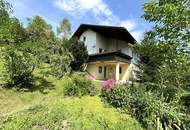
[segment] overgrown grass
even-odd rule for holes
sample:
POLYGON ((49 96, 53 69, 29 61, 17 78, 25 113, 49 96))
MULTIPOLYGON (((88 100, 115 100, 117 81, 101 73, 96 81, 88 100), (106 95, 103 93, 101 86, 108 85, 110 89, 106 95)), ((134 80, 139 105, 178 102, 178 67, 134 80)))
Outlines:
MULTIPOLYGON (((59 80, 52 77, 48 77, 45 75, 39 74, 39 72, 47 68, 43 68, 43 69, 35 71, 35 88, 28 90, 18 90, 13 88, 11 89, 4 88, 0 85, 0 129, 7 130, 25 130, 30 129, 34 130, 51 129, 61 129, 86 130, 90 130, 114 129, 118 130, 122 129, 129 130, 133 129, 137 130, 142 129, 138 122, 126 114, 122 114, 115 109, 104 106, 101 100, 98 96, 87 96, 79 98, 64 98, 63 91, 65 84, 67 84, 67 79, 61 79, 59 80)), ((2 61, 0 61, 0 74, 2 77, 3 66, 2 61)), ((96 81, 93 82, 98 89, 100 89, 100 83, 96 81)), ((1 79, 0 80, 0 84, 5 82, 1 79)))
MULTIPOLYGON (((138 123, 138 122, 126 114, 122 114, 115 109, 104 106, 101 100, 98 96, 87 96, 79 98, 64 98, 63 91, 64 84, 68 82, 65 79, 59 80, 50 77, 43 82, 47 82, 53 87, 47 88, 43 88, 47 83, 41 85, 41 80, 37 80, 39 87, 44 89, 38 89, 31 91, 24 92, 11 89, 0 88, 0 109, 1 113, 0 120, 0 129, 9 130, 15 129, 21 130, 32 129, 36 130, 47 129, 71 129, 78 130, 109 129, 122 129, 129 130, 133 129, 137 130, 142 128, 138 123)), ((98 88, 99 84, 100 83, 94 82, 98 88)))
POLYGON ((17 129, 21 130, 30 129, 61 129, 66 128, 64 129, 85 130, 93 130, 97 129, 99 130, 108 129, 119 130, 123 129, 128 130, 135 129, 133 130, 138 130, 142 129, 138 122, 133 119, 128 115, 119 113, 116 109, 112 108, 106 108, 98 96, 92 97, 87 96, 85 97, 79 98, 65 99, 61 99, 54 102, 42 105, 38 105, 17 113, 4 116, 1 117, 0 125, 2 129, 8 130, 17 129))

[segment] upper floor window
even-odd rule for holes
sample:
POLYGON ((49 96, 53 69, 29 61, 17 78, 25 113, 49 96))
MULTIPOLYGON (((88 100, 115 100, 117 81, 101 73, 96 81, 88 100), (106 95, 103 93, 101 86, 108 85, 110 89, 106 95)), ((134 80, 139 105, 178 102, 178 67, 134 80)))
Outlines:
POLYGON ((86 37, 84 36, 83 38, 83 42, 85 42, 86 41, 86 37))
POLYGON ((103 49, 101 48, 99 48, 99 53, 102 53, 103 51, 103 49))

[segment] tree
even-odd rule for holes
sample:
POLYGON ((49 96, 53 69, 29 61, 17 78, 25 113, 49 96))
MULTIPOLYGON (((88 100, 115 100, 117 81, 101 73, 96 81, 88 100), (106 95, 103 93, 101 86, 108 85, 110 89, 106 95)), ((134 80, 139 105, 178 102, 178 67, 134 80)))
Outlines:
POLYGON ((10 87, 25 88, 32 88, 34 85, 34 81, 32 72, 34 71, 35 67, 35 65, 32 54, 25 52, 21 51, 19 47, 20 46, 10 45, 8 46, 6 46, 6 50, 4 51, 5 67, 6 73, 4 74, 5 80, 6 81, 8 86, 10 87))
POLYGON ((6 44, 15 43, 19 43, 25 40, 26 36, 25 38, 25 30, 20 23, 18 19, 14 18, 11 18, 9 15, 9 13, 12 13, 12 9, 10 4, 2 0, 0 0, 0 43, 8 43, 6 44))
POLYGON ((51 62, 49 62, 51 69, 50 74, 58 78, 61 78, 67 74, 70 74, 71 70, 71 66, 70 65, 73 61, 73 57, 72 52, 71 52, 66 48, 65 47, 65 42, 69 42, 66 39, 62 41, 58 40, 49 48, 52 48, 48 51, 50 51, 49 56, 49 61, 51 62))
POLYGON ((60 23, 60 24, 57 28, 57 34, 62 38, 69 38, 69 37, 71 34, 71 25, 70 21, 66 18, 64 18, 60 23))
MULTIPOLYGON (((11 4, 7 2, 4 0, 0 0, 0 15, 2 16, 5 15, 3 16, 7 15, 8 17, 8 14, 12 12, 12 8, 11 4)), ((3 17, 1 17, 1 18, 2 18, 3 17)))
POLYGON ((28 21, 29 21, 28 25, 26 29, 29 36, 29 40, 33 41, 42 40, 52 40, 54 37, 54 32, 52 30, 52 26, 46 22, 43 18, 39 16, 35 16, 34 18, 29 18, 28 21))
MULTIPOLYGON (((150 93, 156 97, 162 99, 159 106, 166 104, 170 105, 167 107, 178 108, 174 111, 181 114, 182 113, 187 115, 189 114, 188 109, 183 109, 188 107, 183 105, 183 95, 189 92, 189 88, 190 80, 189 82, 190 65, 189 60, 190 56, 189 52, 190 32, 190 5, 187 0, 153 0, 143 5, 144 13, 143 17, 149 22, 154 22, 154 27, 150 31, 146 33, 143 41, 138 46, 134 47, 139 55, 139 64, 141 71, 141 78, 147 93, 150 93)), ((163 129, 189 129, 189 119, 185 117, 175 118, 178 120, 174 121, 170 116, 163 116, 159 115, 153 116, 149 115, 146 119, 151 120, 156 118, 157 122, 158 123, 153 126, 158 128, 160 123, 163 129)), ((156 113, 163 112, 163 108, 159 108, 161 109, 156 110, 156 113)), ((150 108, 149 108, 151 112, 153 110, 154 104, 152 104, 150 108)), ((148 101, 143 101, 148 105, 150 104, 148 101)), ((153 99, 152 103, 157 100, 158 99, 153 99)), ((167 114, 171 115, 174 113, 170 112, 167 114)), ((143 118, 142 122, 147 120, 143 118)))
POLYGON ((66 41, 65 48, 69 49, 67 50, 72 53, 74 59, 75 60, 70 63, 72 64, 70 64, 73 71, 82 71, 84 63, 86 62, 88 55, 87 49, 84 43, 75 38, 71 38, 67 43, 66 41))
POLYGON ((190 22, 190 5, 188 0, 157 0, 159 1, 152 0, 151 2, 147 3, 145 3, 143 7, 144 11, 145 12, 143 16, 147 21, 156 23, 155 24, 154 29, 155 30, 155 36, 156 36, 159 43, 168 44, 174 44, 178 45, 177 48, 180 48, 185 47, 189 44, 190 38, 190 28, 189 30, 190 22))
POLYGON ((139 55, 138 66, 142 71, 141 72, 139 76, 138 74, 139 79, 141 79, 141 82, 152 82, 157 83, 158 81, 157 79, 158 75, 158 71, 160 64, 161 66, 164 60, 163 53, 164 51, 164 53, 168 50, 163 48, 164 49, 159 48, 160 45, 157 45, 156 42, 157 42, 154 36, 153 37, 154 33, 153 31, 150 31, 145 33, 144 40, 142 40, 141 44, 139 44, 135 46, 133 46, 134 51, 139 55))
POLYGON ((7 20, 7 22, 2 25, 0 29, 0 41, 1 43, 5 43, 9 44, 13 43, 17 44, 22 42, 25 41, 26 37, 25 30, 20 23, 18 19, 14 18, 11 18, 7 20))
MULTIPOLYGON (((166 85, 166 82, 160 80, 166 80, 177 87, 182 89, 185 85, 185 77, 180 71, 186 72, 187 76, 189 71, 187 66, 190 65, 183 59, 188 59, 189 55, 188 50, 188 44, 186 44, 190 42, 190 27, 189 29, 190 23, 190 5, 187 0, 176 0, 175 2, 171 0, 166 1, 162 0, 156 1, 152 0, 151 2, 144 4, 143 8, 145 12, 143 16, 147 21, 156 23, 152 31, 148 32, 142 44, 145 47, 149 47, 149 51, 148 48, 145 55, 141 54, 141 63, 149 69, 149 66, 153 68, 148 71, 146 68, 142 70, 145 74, 146 72, 157 71, 152 75, 148 75, 156 78, 148 81, 153 83, 165 82, 161 86, 166 85), (162 78, 164 74, 160 74, 165 67, 173 71, 170 73, 174 80, 169 79, 169 77, 162 78), (180 75, 174 73, 174 71, 179 71, 175 73, 180 73, 180 75), (143 60, 143 58, 147 58, 147 61, 143 60), (148 55, 149 52, 152 55, 148 55), (183 84, 183 86, 179 84, 183 84)), ((142 52, 144 50, 138 49, 142 52)), ((166 70, 165 73, 169 74, 166 70)))

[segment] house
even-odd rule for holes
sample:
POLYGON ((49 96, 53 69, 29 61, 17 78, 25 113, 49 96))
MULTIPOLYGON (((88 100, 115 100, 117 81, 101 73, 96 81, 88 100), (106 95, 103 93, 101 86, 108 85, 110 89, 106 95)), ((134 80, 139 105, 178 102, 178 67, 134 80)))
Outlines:
POLYGON ((127 29, 123 27, 109 26, 94 25, 86 24, 81 24, 80 26, 73 35, 73 37, 77 37, 80 40, 84 42, 87 48, 89 55, 89 57, 87 63, 86 70, 89 75, 95 79, 100 80, 112 79, 126 81, 133 77, 133 70, 134 66, 133 62, 135 55, 129 47, 130 44, 133 45, 137 42, 136 41, 133 37, 127 30, 127 29))

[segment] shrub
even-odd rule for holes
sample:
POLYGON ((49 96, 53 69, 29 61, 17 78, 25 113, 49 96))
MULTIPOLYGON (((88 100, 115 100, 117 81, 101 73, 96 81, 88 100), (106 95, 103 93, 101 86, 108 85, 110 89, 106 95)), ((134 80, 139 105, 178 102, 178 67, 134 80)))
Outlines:
POLYGON ((82 73, 76 73, 72 75, 71 76, 68 80, 65 86, 64 87, 64 95, 69 96, 79 96, 90 95, 92 96, 96 94, 97 93, 97 89, 93 83, 91 81, 87 80, 86 79, 84 74, 82 73))
POLYGON ((18 49, 16 49, 13 47, 7 47, 7 48, 4 54, 5 61, 5 65, 6 73, 4 76, 6 83, 7 81, 8 86, 22 88, 28 88, 32 87, 34 82, 33 78, 33 74, 32 73, 35 67, 34 63, 33 62, 32 56, 28 53, 23 52, 18 49))
POLYGON ((153 93, 149 91, 146 91, 144 85, 138 86, 140 85, 116 85, 112 86, 113 82, 109 81, 105 81, 107 82, 104 82, 101 91, 101 98, 107 103, 117 108, 121 108, 127 110, 133 116, 147 129, 155 129, 159 127, 159 128, 168 129, 177 129, 177 127, 182 128, 189 128, 187 125, 186 121, 183 120, 183 116, 181 115, 180 114, 180 108, 173 103, 166 103, 164 97, 160 98, 156 93, 153 93))
POLYGON ((105 81, 102 85, 101 93, 100 96, 103 100, 104 101, 113 106, 117 108, 123 108, 127 105, 128 101, 127 102, 128 98, 126 88, 125 86, 120 85, 116 85, 116 82, 113 80, 109 80, 105 81))
POLYGON ((128 86, 126 87, 128 94, 129 98, 127 98, 128 100, 128 104, 126 105, 129 112, 147 129, 155 129, 159 127, 159 128, 168 129, 177 129, 177 127, 182 128, 182 130, 185 126, 182 115, 180 113, 180 109, 175 103, 171 103, 165 102, 165 98, 164 97, 160 97, 155 93, 149 92, 151 91, 146 91, 144 85, 140 86, 134 85, 136 86, 128 86))

